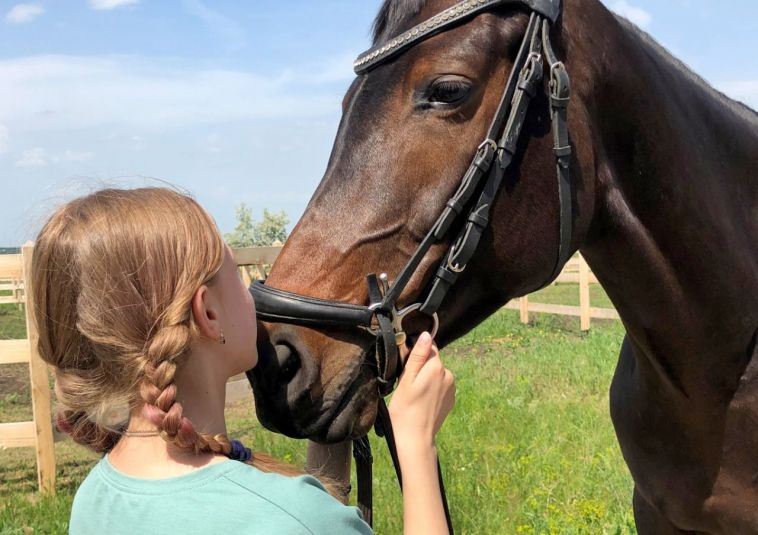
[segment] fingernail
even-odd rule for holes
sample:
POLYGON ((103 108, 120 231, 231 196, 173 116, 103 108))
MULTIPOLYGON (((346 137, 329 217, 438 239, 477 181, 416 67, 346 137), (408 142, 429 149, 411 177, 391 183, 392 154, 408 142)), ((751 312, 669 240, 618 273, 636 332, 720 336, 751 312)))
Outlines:
POLYGON ((431 342, 431 336, 429 332, 425 331, 420 334, 420 335, 418 339, 418 342, 422 342, 426 344, 431 342))

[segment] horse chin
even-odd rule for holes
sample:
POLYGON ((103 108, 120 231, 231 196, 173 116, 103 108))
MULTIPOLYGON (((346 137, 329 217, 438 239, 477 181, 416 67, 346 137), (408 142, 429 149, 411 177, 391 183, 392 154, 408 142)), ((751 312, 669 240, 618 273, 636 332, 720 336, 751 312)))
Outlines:
MULTIPOLYGON (((283 434, 289 437, 300 439, 306 438, 324 444, 341 442, 349 439, 358 438, 367 434, 376 419, 378 395, 375 379, 361 373, 353 380, 340 397, 340 401, 314 418, 304 418, 304 413, 296 407, 290 406, 286 403, 273 403, 256 395, 255 407, 259 420, 263 426, 271 431, 283 434)), ((254 381, 252 390, 257 394, 254 381)))
POLYGON ((375 382, 371 380, 360 385, 354 390, 350 388, 334 415, 323 425, 316 429, 311 429, 308 438, 316 442, 328 444, 340 442, 361 437, 367 434, 374 422, 377 411, 377 394, 375 382))

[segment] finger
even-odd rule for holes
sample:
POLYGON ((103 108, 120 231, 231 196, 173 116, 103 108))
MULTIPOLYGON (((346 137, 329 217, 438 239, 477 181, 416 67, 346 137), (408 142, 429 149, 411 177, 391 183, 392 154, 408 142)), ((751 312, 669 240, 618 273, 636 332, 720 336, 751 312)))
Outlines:
POLYGON ((399 346, 399 355, 402 362, 404 366, 406 362, 411 350, 406 344, 403 344, 399 346))
POLYGON ((431 355, 432 339, 428 332, 423 332, 419 337, 410 354, 405 364, 404 374, 408 374, 411 378, 415 378, 431 355))

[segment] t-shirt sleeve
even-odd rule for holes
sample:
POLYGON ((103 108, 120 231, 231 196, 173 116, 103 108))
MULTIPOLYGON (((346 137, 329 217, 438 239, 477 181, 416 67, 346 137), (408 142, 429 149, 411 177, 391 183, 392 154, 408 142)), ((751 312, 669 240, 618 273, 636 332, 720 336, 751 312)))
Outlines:
POLYGON ((356 507, 344 505, 329 494, 318 480, 311 476, 300 476, 295 479, 300 503, 305 509, 299 519, 307 528, 315 534, 348 534, 369 535, 374 533, 369 525, 364 521, 360 512, 356 507))

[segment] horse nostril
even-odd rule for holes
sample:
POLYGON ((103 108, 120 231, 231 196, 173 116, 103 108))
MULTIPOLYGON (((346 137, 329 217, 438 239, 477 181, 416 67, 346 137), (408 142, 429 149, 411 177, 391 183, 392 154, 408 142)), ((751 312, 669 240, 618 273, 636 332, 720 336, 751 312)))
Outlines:
POLYGON ((279 366, 278 375, 279 383, 283 384, 287 384, 294 378, 301 366, 301 361, 300 356, 294 348, 285 343, 280 343, 275 346, 275 350, 279 366))

